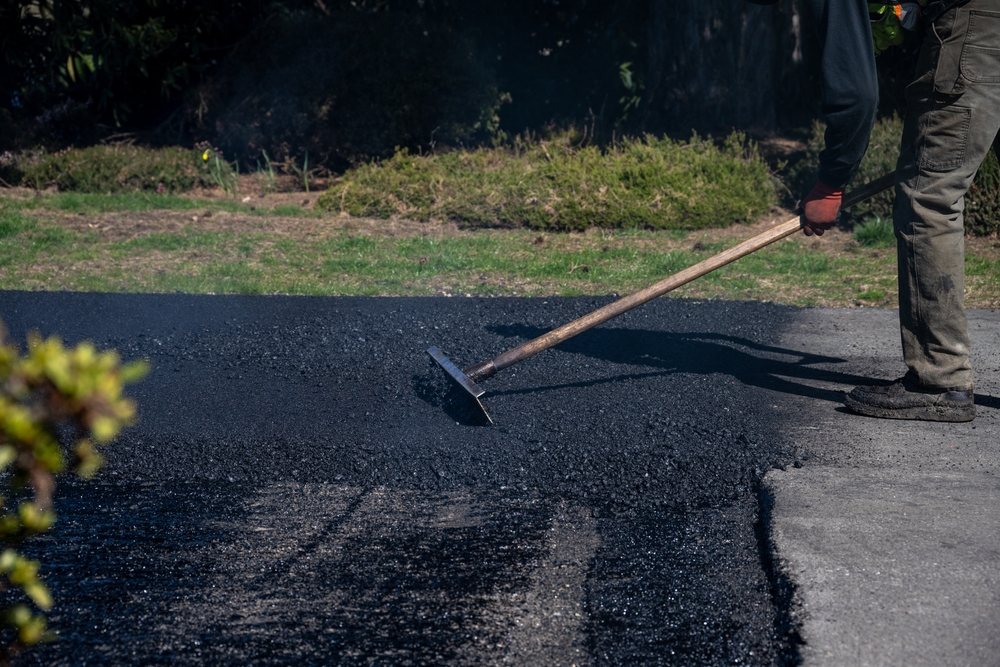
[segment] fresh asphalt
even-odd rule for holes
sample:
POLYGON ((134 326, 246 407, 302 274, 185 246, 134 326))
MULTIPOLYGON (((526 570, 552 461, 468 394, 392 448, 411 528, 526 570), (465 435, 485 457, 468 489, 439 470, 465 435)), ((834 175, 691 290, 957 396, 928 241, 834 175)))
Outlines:
POLYGON ((33 546, 58 605, 49 616, 60 641, 25 654, 25 665, 178 664, 388 664, 704 665, 853 664, 857 642, 878 640, 879 628, 898 632, 912 566, 943 587, 920 592, 928 617, 939 590, 976 600, 974 607, 952 599, 955 615, 935 618, 937 635, 998 654, 996 578, 998 549, 976 533, 992 519, 982 504, 996 503, 995 389, 985 382, 977 434, 970 426, 901 427, 910 437, 893 458, 875 461, 891 429, 837 411, 839 391, 857 378, 887 377, 898 354, 867 319, 874 311, 835 311, 868 338, 844 337, 818 328, 825 313, 753 303, 659 300, 489 379, 484 401, 498 425, 489 427, 424 352, 436 344, 461 366, 482 360, 606 303, 608 299, 385 299, 121 295, 0 292, 0 315, 16 340, 32 329, 119 349, 125 358, 148 358, 154 371, 132 390, 142 419, 110 448, 99 483, 60 483, 57 529, 33 546), (951 590, 911 545, 938 539, 931 526, 908 530, 926 504, 892 491, 933 494, 935 512, 951 511, 947 472, 934 468, 936 486, 917 485, 896 462, 950 461, 963 476, 965 533, 949 550, 983 586, 951 590), (886 599, 878 580, 855 591, 819 572, 833 561, 866 565, 874 550, 851 549, 853 535, 817 536, 813 527, 852 526, 863 515, 869 522, 859 533, 883 539, 879 548, 916 555, 894 561, 893 602, 884 606, 881 626, 863 620, 869 594, 886 599), (958 428, 979 463, 939 449, 958 428), (874 470, 884 482, 870 497, 862 480, 874 470))

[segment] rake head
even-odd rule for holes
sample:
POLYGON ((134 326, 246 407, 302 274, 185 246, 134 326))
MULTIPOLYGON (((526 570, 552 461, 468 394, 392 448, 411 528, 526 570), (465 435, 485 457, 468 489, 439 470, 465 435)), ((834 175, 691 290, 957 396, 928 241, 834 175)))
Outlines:
POLYGON ((466 391, 472 398, 486 417, 490 424, 494 423, 479 399, 486 392, 471 379, 434 345, 427 350, 430 355, 460 387, 466 391))

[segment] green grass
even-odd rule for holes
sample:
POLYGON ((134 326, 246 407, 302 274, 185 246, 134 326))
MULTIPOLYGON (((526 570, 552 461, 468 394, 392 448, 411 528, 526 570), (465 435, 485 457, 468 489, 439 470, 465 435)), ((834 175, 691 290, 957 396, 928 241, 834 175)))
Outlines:
POLYGON ((110 213, 135 213, 155 211, 222 211, 245 214, 251 212, 248 206, 224 199, 201 199, 165 194, 135 192, 108 195, 84 193, 58 193, 20 199, 0 198, 0 228, 9 220, 31 220, 34 214, 49 212, 90 216, 95 216, 110 213))
POLYGON ((880 301, 884 299, 886 295, 882 290, 876 289, 871 289, 858 294, 858 298, 862 300, 869 301, 880 301))
POLYGON ((250 213, 250 207, 236 202, 230 199, 199 199, 175 195, 140 192, 119 193, 114 195, 73 192, 52 194, 23 200, 18 208, 28 211, 55 211, 80 215, 95 215, 118 212, 175 211, 190 211, 201 210, 224 211, 236 213, 250 213))
POLYGON ((256 215, 268 216, 291 217, 322 217, 322 213, 316 211, 306 210, 299 206, 289 205, 279 205, 267 210, 257 209, 255 212, 256 215))
POLYGON ((878 216, 876 216, 856 226, 854 230, 854 237, 860 246, 875 248, 885 248, 894 247, 896 243, 894 228, 892 221, 878 216))
MULTIPOLYGON (((322 213, 293 205, 281 205, 268 209, 254 207, 231 198, 215 198, 211 199, 149 192, 129 192, 110 194, 80 193, 70 192, 49 194, 17 201, 10 210, 18 212, 34 212, 49 211, 89 216, 111 213, 129 213, 155 211, 223 211, 236 214, 248 214, 257 217, 296 217, 317 218, 322 217, 322 213)), ((0 216, 4 209, 0 203, 0 216)))
MULTIPOLYGON (((549 236, 539 245, 537 233, 524 230, 491 230, 438 238, 419 236, 364 236, 342 231, 315 242, 266 232, 243 233, 198 231, 158 232, 120 241, 107 241, 93 234, 62 229, 40 220, 34 226, 0 240, 0 288, 257 294, 374 295, 470 294, 475 295, 563 295, 623 293, 642 288, 713 254, 716 242, 706 242, 692 233, 685 238, 639 229, 605 238, 598 234, 549 236)), ((675 294, 705 298, 763 299, 803 305, 879 300, 894 290, 892 258, 859 254, 833 259, 792 239, 756 253, 678 290, 675 294), (865 289, 848 277, 864 275, 865 289)))
POLYGON ((138 192, 131 192, 113 196, 84 193, 61 193, 51 196, 48 200, 48 206, 55 210, 85 215, 91 215, 109 212, 133 212, 155 210, 191 210, 199 205, 197 201, 175 195, 138 192))
POLYGON ((195 248, 199 248, 211 251, 222 249, 233 243, 247 243, 242 238, 229 233, 213 232, 199 232, 165 233, 159 232, 138 237, 130 240, 109 245, 109 250, 119 256, 133 255, 141 251, 153 250, 163 252, 168 252, 195 248))
MULTIPOLYGON (((523 229, 442 232, 437 224, 384 236, 346 230, 352 221, 329 215, 297 230, 244 212, 245 226, 237 220, 213 230, 194 220, 188 211, 208 208, 204 200, 190 207, 170 197, 135 199, 129 195, 72 197, 46 196, 21 200, 0 197, 0 289, 215 293, 220 294, 399 295, 567 295, 625 293, 640 289, 737 243, 752 233, 739 230, 592 230, 584 234, 546 233, 523 229), (79 211, 105 211, 90 224, 75 215, 79 211), (129 220, 142 222, 130 238, 120 235, 129 220), (159 220, 168 231, 146 231, 150 220, 159 220), (146 205, 163 206, 158 217, 145 216, 146 205)), ((861 245, 835 233, 819 241, 796 236, 759 251, 673 292, 673 296, 763 300, 798 305, 894 305, 896 289, 894 253, 872 245, 861 245)), ((1000 305, 1000 261, 986 242, 968 246, 967 299, 970 306, 1000 305)))
POLYGON ((15 236, 34 227, 34 222, 30 219, 17 213, 12 213, 5 215, 0 212, 0 239, 4 239, 15 236))

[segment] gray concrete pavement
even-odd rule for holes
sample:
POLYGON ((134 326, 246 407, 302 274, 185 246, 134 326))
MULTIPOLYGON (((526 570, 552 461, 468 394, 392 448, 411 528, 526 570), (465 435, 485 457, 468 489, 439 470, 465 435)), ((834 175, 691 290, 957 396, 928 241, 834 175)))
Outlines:
POLYGON ((799 456, 795 467, 770 472, 764 480, 773 497, 772 538, 779 565, 796 587, 795 618, 801 623, 803 664, 807 667, 844 666, 1000 666, 1000 325, 1000 312, 970 312, 978 410, 977 420, 963 425, 871 419, 853 415, 838 405, 842 392, 867 379, 893 379, 903 374, 895 310, 804 310, 787 332, 779 347, 805 353, 798 374, 783 379, 804 388, 797 396, 776 382, 774 408, 799 456))

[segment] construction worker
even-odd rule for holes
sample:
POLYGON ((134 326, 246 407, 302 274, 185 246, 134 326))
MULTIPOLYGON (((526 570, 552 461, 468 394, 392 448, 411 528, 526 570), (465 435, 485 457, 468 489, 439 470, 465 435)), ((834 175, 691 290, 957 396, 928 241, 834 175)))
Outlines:
POLYGON ((886 386, 856 386, 844 401, 853 412, 876 417, 961 422, 973 420, 975 412, 968 326, 964 308, 964 196, 1000 129, 1000 0, 936 0, 908 3, 869 3, 862 0, 801 0, 818 31, 822 47, 822 111, 828 124, 816 184, 801 202, 804 233, 820 235, 836 223, 845 186, 857 168, 867 147, 878 99, 875 52, 901 41, 903 27, 924 32, 914 80, 907 89, 901 153, 897 165, 893 218, 897 240, 900 326, 907 375, 886 386))

